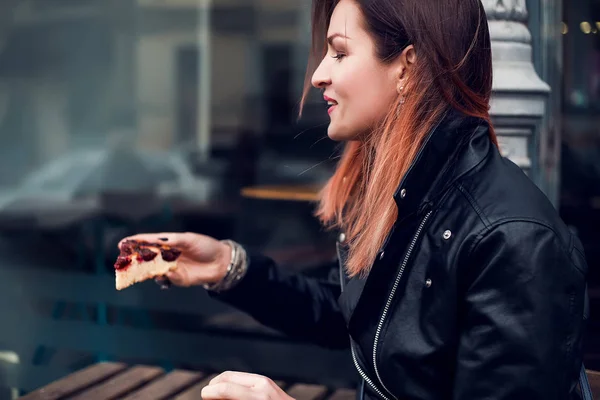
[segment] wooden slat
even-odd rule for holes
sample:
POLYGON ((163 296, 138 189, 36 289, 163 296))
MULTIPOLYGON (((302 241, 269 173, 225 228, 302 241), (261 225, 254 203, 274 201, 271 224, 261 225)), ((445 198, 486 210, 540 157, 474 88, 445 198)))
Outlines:
POLYGON ((219 374, 214 374, 207 377, 197 384, 185 391, 179 395, 173 400, 201 400, 201 392, 204 387, 208 385, 211 380, 219 374))
POLYGON ((98 363, 71 374, 57 381, 28 394, 20 399, 27 400, 34 400, 41 399, 48 400, 59 399, 81 390, 112 376, 125 369, 127 365, 120 363, 98 363))
POLYGON ((93 387, 70 399, 71 400, 108 400, 121 397, 144 384, 149 382, 159 376, 164 372, 161 368, 145 366, 136 366, 120 374, 99 385, 93 387))
POLYGON ((291 388, 287 390, 288 395, 297 400, 320 400, 326 395, 328 390, 325 386, 317 385, 298 384, 294 384, 291 388))
POLYGON ((157 379, 126 397, 124 400, 158 400, 170 398, 192 385, 200 381, 204 376, 204 374, 200 372, 187 371, 181 370, 175 370, 167 375, 157 379))
POLYGON ((596 377, 600 377, 600 371, 591 370, 587 369, 586 372, 587 373, 589 377, 593 377, 592 376, 596 378, 596 377))
POLYGON ((591 370, 586 370, 591 388, 594 395, 594 399, 600 399, 600 372, 591 370))
POLYGON ((355 390, 349 389, 338 389, 326 400, 356 400, 357 398, 357 394, 355 390))

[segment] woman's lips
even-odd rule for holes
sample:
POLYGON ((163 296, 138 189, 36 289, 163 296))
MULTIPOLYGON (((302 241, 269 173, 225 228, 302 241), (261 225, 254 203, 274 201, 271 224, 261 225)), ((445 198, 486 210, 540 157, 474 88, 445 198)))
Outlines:
POLYGON ((338 105, 336 100, 326 95, 323 96, 324 99, 328 104, 329 105, 328 110, 328 114, 331 114, 334 110, 337 105, 338 105))

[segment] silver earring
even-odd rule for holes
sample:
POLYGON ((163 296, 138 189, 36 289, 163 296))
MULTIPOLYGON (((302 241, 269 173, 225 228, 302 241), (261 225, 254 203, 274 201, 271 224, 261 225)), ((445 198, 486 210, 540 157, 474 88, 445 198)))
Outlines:
POLYGON ((400 100, 399 99, 400 104, 404 104, 405 102, 405 97, 406 96, 402 95, 402 92, 404 88, 404 86, 400 86, 398 89, 398 93, 401 95, 400 100))

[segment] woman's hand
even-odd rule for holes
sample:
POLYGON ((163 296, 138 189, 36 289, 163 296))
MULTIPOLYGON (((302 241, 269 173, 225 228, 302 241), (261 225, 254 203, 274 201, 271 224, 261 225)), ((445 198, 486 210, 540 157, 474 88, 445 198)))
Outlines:
POLYGON ((264 376, 248 373, 227 371, 212 379, 208 385, 202 390, 201 394, 202 400, 295 400, 288 395, 277 385, 270 379, 264 376))
POLYGON ((125 238, 119 244, 119 249, 125 240, 138 240, 165 244, 177 248, 182 252, 177 262, 178 268, 168 273, 166 277, 172 284, 185 287, 219 282, 226 274, 228 266, 231 260, 231 250, 228 245, 208 236, 192 233, 157 233, 155 234, 141 234, 125 238))

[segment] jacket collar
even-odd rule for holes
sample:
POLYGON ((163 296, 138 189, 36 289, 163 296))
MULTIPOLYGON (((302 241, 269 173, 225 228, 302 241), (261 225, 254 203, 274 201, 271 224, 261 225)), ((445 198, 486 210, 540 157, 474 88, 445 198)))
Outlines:
MULTIPOLYGON (((482 120, 464 116, 453 110, 449 110, 427 136, 418 154, 397 189, 394 196, 398 207, 398 216, 396 224, 400 224, 406 217, 422 210, 427 206, 431 207, 434 202, 441 197, 456 180, 479 164, 488 155, 492 143, 489 137, 489 126, 482 120), (402 189, 406 190, 404 197, 402 189)), ((344 292, 339 299, 339 303, 350 329, 350 323, 360 299, 368 277, 354 277, 346 282, 344 292)), ((340 252, 340 267, 343 275, 343 264, 345 260, 345 252, 340 252)))
POLYGON ((451 109, 444 114, 437 124, 428 134, 415 159, 393 195, 399 210, 398 218, 399 222, 406 215, 421 211, 424 207, 435 201, 462 175, 470 170, 485 158, 492 143, 489 139, 489 128, 486 122, 480 119, 463 115, 455 110, 451 109))

